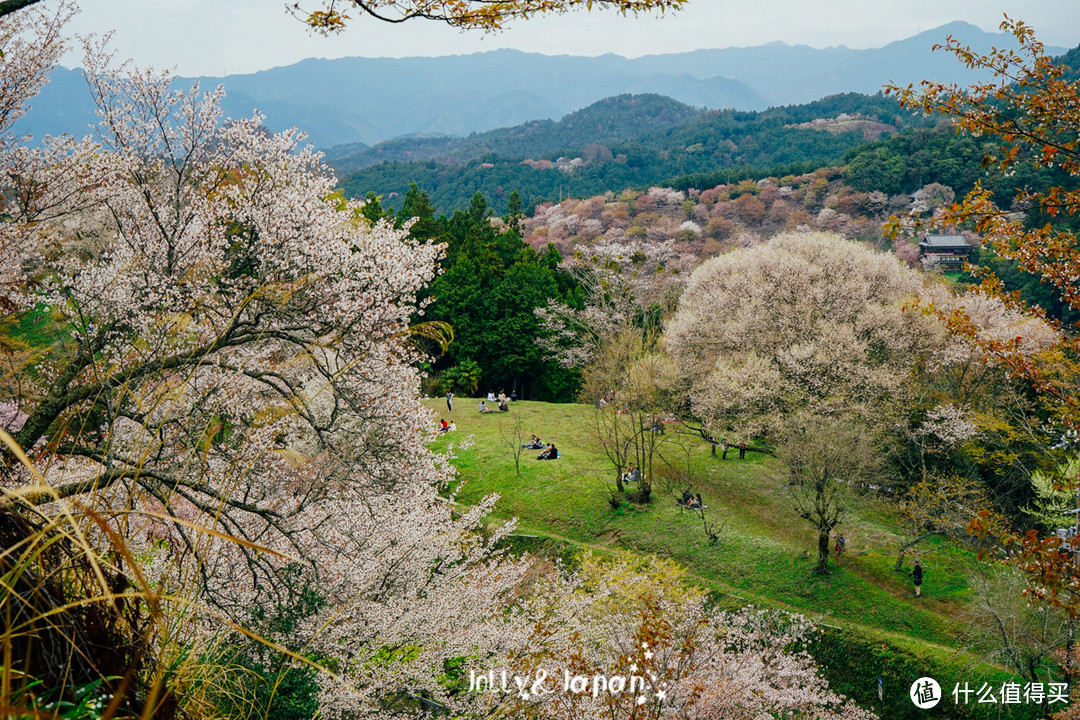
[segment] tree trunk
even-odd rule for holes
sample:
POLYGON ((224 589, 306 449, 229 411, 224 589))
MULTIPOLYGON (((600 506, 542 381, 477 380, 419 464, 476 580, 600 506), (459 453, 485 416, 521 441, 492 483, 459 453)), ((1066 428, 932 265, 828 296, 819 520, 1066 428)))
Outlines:
POLYGON ((1070 616, 1068 620, 1068 634, 1063 672, 1063 679, 1065 683, 1071 686, 1073 675, 1073 664, 1075 652, 1075 618, 1070 616))
POLYGON ((814 572, 819 574, 826 573, 828 569, 827 563, 830 549, 829 547, 830 541, 830 528, 826 526, 819 527, 818 550, 818 562, 814 572))
POLYGON ((642 453, 646 455, 646 463, 641 467, 646 467, 648 471, 643 471, 641 475, 639 496, 641 504, 649 504, 651 495, 651 481, 653 477, 653 446, 655 439, 650 430, 646 437, 646 429, 643 415, 639 421, 639 434, 642 444, 642 453))

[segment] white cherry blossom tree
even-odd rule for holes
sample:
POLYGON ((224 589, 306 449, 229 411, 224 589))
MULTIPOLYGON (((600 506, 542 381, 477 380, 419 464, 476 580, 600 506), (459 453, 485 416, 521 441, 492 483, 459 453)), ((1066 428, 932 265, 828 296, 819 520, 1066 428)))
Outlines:
POLYGON ((832 233, 784 233, 751 250, 738 250, 706 261, 690 277, 674 317, 665 329, 665 343, 689 380, 693 412, 717 437, 724 433, 743 439, 775 429, 782 414, 809 408, 823 415, 852 412, 888 397, 902 386, 907 369, 928 346, 930 324, 921 314, 902 311, 922 285, 919 275, 889 255, 875 252, 832 233))
MULTIPOLYGON (((440 495, 452 473, 448 458, 426 448, 434 436, 433 414, 422 406, 410 327, 418 290, 433 278, 441 247, 408 239, 407 231, 365 221, 359 204, 336 195, 333 176, 296 133, 269 134, 257 117, 225 120, 219 108, 222 91, 171 91, 169 75, 116 68, 98 44, 88 48, 87 77, 101 114, 100 142, 53 139, 38 151, 10 142, 1 149, 4 168, 5 317, 23 318, 31 309, 51 341, 7 358, 0 385, 5 428, 42 473, 39 482, 6 444, 0 450, 0 511, 34 515, 54 507, 83 508, 100 521, 91 539, 108 529, 147 565, 139 571, 164 594, 198 591, 192 613, 207 618, 249 623, 257 610, 288 606, 296 592, 313 588, 322 600, 296 636, 273 638, 289 648, 303 642, 338 662, 323 697, 325 713, 379 714, 386 694, 403 690, 445 695, 439 680, 445 658, 484 651, 498 640, 481 629, 525 569, 521 562, 500 562, 494 547, 511 526, 480 533, 493 499, 461 513, 440 495), (385 648, 416 648, 394 662, 372 662, 385 648)), ((6 64, 37 46, 12 42, 4 47, 6 64)), ((48 66, 57 54, 39 52, 28 64, 48 66)), ((3 22, 18 32, 21 15, 3 22)))

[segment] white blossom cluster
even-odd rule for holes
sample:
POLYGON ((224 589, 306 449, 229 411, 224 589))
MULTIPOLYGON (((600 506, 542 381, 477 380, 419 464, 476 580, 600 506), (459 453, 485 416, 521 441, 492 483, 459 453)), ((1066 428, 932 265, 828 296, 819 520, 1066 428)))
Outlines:
MULTIPOLYGON (((224 119, 219 105, 224 92, 175 91, 167 74, 117 70, 98 46, 87 44, 88 80, 100 110, 99 142, 52 139, 42 150, 4 147, 6 222, 1 223, 5 312, 38 306, 68 334, 7 376, 0 392, 0 422, 31 454, 56 494, 99 508, 146 566, 148 588, 189 598, 202 633, 218 634, 223 617, 245 625, 258 610, 288 605, 297 592, 312 588, 323 601, 322 609, 304 620, 298 635, 273 641, 304 644, 336 662, 338 679, 325 678, 325 714, 380 714, 382 695, 408 687, 438 692, 442 661, 502 642, 483 625, 504 607, 503 593, 525 573, 522 562, 501 560, 493 548, 513 525, 479 532, 494 497, 461 514, 442 493, 453 474, 449 462, 426 448, 435 435, 432 414, 422 406, 409 323, 421 288, 432 279, 442 247, 408 240, 406 231, 364 220, 358 203, 337 196, 332 175, 297 133, 268 134, 259 118, 224 119), (399 662, 372 662, 384 647, 417 647, 399 662)), ((7 470, 0 481, 8 491, 25 491, 26 473, 7 470)), ((41 54, 32 62, 51 65, 56 55, 41 54)))
POLYGON ((762 245, 721 255, 702 264, 689 279, 676 313, 666 330, 665 343, 691 384, 692 411, 714 429, 717 437, 725 433, 742 438, 764 432, 782 412, 809 407, 823 414, 866 408, 898 391, 911 361, 930 342, 929 323, 920 313, 903 312, 903 305, 920 290, 921 277, 889 255, 870 251, 833 233, 781 233, 762 245))
MULTIPOLYGON (((941 285, 932 285, 920 293, 920 304, 946 315, 961 318, 970 323, 979 341, 996 344, 1003 352, 1029 357, 1048 349, 1060 342, 1060 333, 1040 319, 1009 308, 998 298, 976 291, 956 295, 941 285)), ((995 365, 994 359, 986 357, 971 341, 956 333, 951 333, 942 347, 934 353, 931 364, 934 369, 977 362, 995 365)))
MULTIPOLYGON (((546 576, 523 607, 531 628, 510 657, 516 671, 534 672, 539 666, 555 677, 564 677, 566 671, 579 676, 642 676, 648 685, 644 693, 569 694, 557 688, 543 696, 526 698, 510 711, 544 719, 583 718, 730 718, 787 717, 865 719, 874 717, 829 690, 805 649, 815 630, 805 617, 747 608, 732 613, 710 609, 703 591, 684 586, 681 574, 670 562, 654 559, 645 563, 622 558, 606 565, 586 555, 577 574, 546 576)), ((491 696, 480 696, 483 700, 499 701, 491 696)))
POLYGON ((953 403, 946 403, 935 407, 928 412, 925 420, 920 427, 916 430, 916 434, 935 441, 947 448, 953 448, 977 437, 980 433, 978 426, 968 418, 966 410, 963 406, 953 403))

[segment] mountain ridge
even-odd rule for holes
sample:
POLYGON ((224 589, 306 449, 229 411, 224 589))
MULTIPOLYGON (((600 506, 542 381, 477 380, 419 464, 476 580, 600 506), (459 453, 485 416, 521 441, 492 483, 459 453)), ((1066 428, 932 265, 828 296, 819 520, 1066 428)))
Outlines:
MULTIPOLYGON (((994 44, 1011 46, 1009 35, 984 32, 972 25, 959 21, 877 48, 856 51, 842 46, 824 49, 778 43, 741 48, 706 49, 628 59, 611 53, 599 56, 545 55, 504 48, 444 57, 306 59, 293 64, 241 75, 176 78, 177 85, 186 87, 196 80, 205 88, 223 83, 228 93, 224 105, 230 116, 249 115, 257 108, 265 112, 267 127, 276 131, 298 125, 318 148, 358 142, 370 145, 399 136, 421 133, 460 136, 545 118, 558 118, 603 98, 625 94, 657 93, 695 107, 763 110, 771 106, 799 104, 842 92, 875 93, 884 82, 906 83, 928 78, 965 84, 983 79, 942 53, 932 54, 929 47, 950 33, 979 50, 994 44)), ((17 127, 38 137, 65 132, 83 133, 95 115, 80 71, 61 68, 34 103, 35 108, 17 127)))

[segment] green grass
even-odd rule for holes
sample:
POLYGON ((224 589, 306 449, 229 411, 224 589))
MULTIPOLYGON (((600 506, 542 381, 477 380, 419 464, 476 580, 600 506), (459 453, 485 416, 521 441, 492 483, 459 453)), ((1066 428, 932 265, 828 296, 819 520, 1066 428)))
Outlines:
POLYGON ((766 455, 749 452, 745 460, 712 458, 707 444, 669 427, 662 452, 685 469, 688 451, 675 447, 680 442, 689 448, 689 472, 695 492, 702 493, 710 520, 726 524, 720 543, 710 546, 699 516, 680 511, 672 497, 654 484, 654 502, 644 507, 626 503, 617 511, 606 502, 614 488, 613 471, 590 437, 589 406, 517 402, 510 413, 481 415, 472 401, 460 401, 454 414, 458 429, 452 440, 475 434, 474 447, 458 452, 457 464, 462 482, 455 490, 459 501, 468 505, 491 493, 500 494, 495 513, 498 518, 519 518, 520 533, 556 536, 586 546, 614 547, 675 558, 713 588, 751 599, 765 599, 815 616, 867 626, 939 644, 952 644, 964 630, 956 616, 968 592, 963 577, 972 557, 953 548, 940 548, 926 555, 926 597, 915 603, 909 578, 893 571, 897 543, 895 518, 887 503, 871 497, 853 497, 843 529, 850 548, 843 566, 822 577, 811 572, 816 559, 816 531, 794 514, 777 461, 766 455), (559 446, 562 457, 555 462, 535 460, 537 451, 523 451, 520 477, 514 467, 511 436, 518 416, 526 436, 534 432, 559 446))
MULTIPOLYGON (((697 515, 681 512, 656 481, 653 502, 646 507, 625 503, 616 511, 607 501, 614 489, 614 472, 592 438, 589 405, 514 402, 509 413, 478 414, 476 402, 459 398, 452 416, 447 414, 444 401, 431 400, 428 406, 457 423, 457 432, 435 442, 434 448, 475 435, 473 446, 456 452, 460 481, 453 489, 458 501, 469 505, 494 492, 500 495, 494 513, 497 519, 518 518, 518 534, 538 536, 535 542, 550 550, 552 541, 602 551, 623 550, 672 557, 689 569, 695 579, 726 603, 765 605, 800 612, 866 643, 882 643, 936 667, 979 667, 978 659, 956 654, 968 625, 964 621, 970 594, 965 577, 977 561, 971 553, 951 545, 928 543, 917 551, 926 572, 922 598, 916 601, 907 571, 914 556, 909 554, 904 573, 894 572, 898 540, 898 518, 890 502, 875 497, 852 495, 842 527, 848 548, 842 567, 831 567, 827 576, 812 573, 816 558, 816 530, 796 516, 788 500, 784 474, 776 458, 749 452, 745 460, 730 452, 727 460, 711 457, 709 445, 668 425, 663 453, 691 477, 694 491, 702 493, 710 520, 726 524, 719 543, 711 546, 697 515), (534 433, 558 446, 562 456, 558 461, 537 461, 537 451, 522 451, 519 476, 514 464, 515 423, 519 418, 525 438, 534 433)), ((982 668, 979 673, 1001 674, 1003 670, 982 668)))
POLYGON ((44 348, 67 336, 65 330, 59 323, 59 314, 48 310, 42 305, 19 314, 16 320, 11 325, 4 328, 5 334, 12 339, 22 341, 32 348, 44 348))

